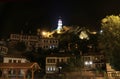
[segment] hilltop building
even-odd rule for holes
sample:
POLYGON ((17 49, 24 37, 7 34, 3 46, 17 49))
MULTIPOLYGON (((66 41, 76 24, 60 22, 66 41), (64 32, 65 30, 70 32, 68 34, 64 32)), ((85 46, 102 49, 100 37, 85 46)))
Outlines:
POLYGON ((36 48, 48 49, 57 48, 59 43, 58 39, 57 39, 53 37, 42 37, 35 35, 30 35, 16 34, 11 34, 10 37, 10 44, 11 46, 15 46, 18 42, 24 42, 28 49, 29 49, 33 46, 36 48))

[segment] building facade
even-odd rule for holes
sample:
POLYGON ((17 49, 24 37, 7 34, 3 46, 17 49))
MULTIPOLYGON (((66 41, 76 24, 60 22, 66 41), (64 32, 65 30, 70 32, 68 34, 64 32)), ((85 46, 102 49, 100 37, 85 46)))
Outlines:
POLYGON ((47 74, 56 73, 61 72, 59 71, 63 68, 62 67, 58 67, 57 64, 63 62, 67 62, 70 57, 70 55, 64 55, 58 54, 60 55, 56 54, 57 55, 54 54, 52 55, 50 55, 46 57, 46 72, 47 74))
POLYGON ((28 63, 29 62, 25 57, 17 55, 5 55, 3 58, 3 63, 28 63))
POLYGON ((110 64, 111 63, 106 63, 106 68, 107 74, 106 75, 108 79, 120 79, 120 71, 117 71, 113 68, 112 67, 110 64))
POLYGON ((11 34, 10 37, 10 43, 8 43, 12 46, 14 46, 19 42, 24 42, 28 49, 29 49, 34 46, 36 48, 48 49, 52 49, 57 48, 59 44, 59 40, 53 37, 49 37, 45 38, 47 37, 42 37, 35 35, 30 35, 16 34, 11 34))
POLYGON ((105 62, 106 64, 105 59, 105 58, 103 54, 93 53, 86 53, 88 54, 83 54, 82 57, 82 59, 84 63, 84 69, 87 70, 105 70, 106 66, 105 62))

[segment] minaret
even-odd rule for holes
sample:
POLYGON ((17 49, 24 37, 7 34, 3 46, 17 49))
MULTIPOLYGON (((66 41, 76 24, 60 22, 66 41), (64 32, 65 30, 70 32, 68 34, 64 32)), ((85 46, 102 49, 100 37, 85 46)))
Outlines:
POLYGON ((60 18, 58 21, 57 33, 60 33, 62 29, 62 20, 60 18))

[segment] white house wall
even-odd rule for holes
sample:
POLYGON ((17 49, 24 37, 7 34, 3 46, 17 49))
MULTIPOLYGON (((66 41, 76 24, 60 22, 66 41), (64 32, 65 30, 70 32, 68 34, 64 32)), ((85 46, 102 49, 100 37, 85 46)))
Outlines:
POLYGON ((28 61, 24 58, 14 58, 8 57, 4 57, 3 62, 4 63, 9 63, 9 60, 13 61, 11 62, 12 64, 15 59, 17 64, 20 59, 21 63, 26 63, 28 61))

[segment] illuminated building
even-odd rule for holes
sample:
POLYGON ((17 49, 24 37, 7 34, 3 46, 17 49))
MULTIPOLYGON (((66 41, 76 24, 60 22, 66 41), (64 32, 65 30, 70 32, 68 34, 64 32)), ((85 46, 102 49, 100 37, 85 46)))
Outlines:
POLYGON ((40 69, 39 65, 35 62, 29 62, 25 57, 18 55, 5 55, 3 58, 3 63, 0 63, 0 67, 1 71, 2 74, 1 79, 10 79, 14 77, 16 78, 14 79, 19 79, 20 77, 26 79, 26 76, 28 76, 28 72, 30 69, 31 73, 30 73, 32 77, 31 79, 35 78, 34 77, 34 72, 35 70, 39 70, 40 69))
POLYGON ((3 63, 25 63, 29 62, 25 57, 18 55, 5 55, 3 58, 3 63))
POLYGON ((107 74, 106 74, 108 79, 116 79, 120 78, 120 71, 115 70, 110 64, 111 63, 106 63, 106 68, 107 74))
POLYGON ((97 69, 101 69, 102 70, 103 69, 104 71, 105 67, 105 59, 103 54, 93 53, 87 53, 82 55, 82 59, 84 63, 84 70, 88 70, 97 69))
POLYGON ((52 49, 57 48, 59 43, 58 39, 51 37, 46 36, 50 34, 46 34, 49 32, 43 32, 43 35, 45 36, 41 37, 40 37, 36 35, 30 35, 16 34, 11 34, 10 37, 10 43, 8 44, 12 44, 9 46, 14 47, 18 42, 22 42, 20 41, 24 42, 27 47, 27 50, 31 50, 33 46, 36 48, 50 49, 52 49))
POLYGON ((66 62, 71 58, 69 57, 73 57, 73 55, 67 54, 52 54, 46 57, 46 74, 50 74, 59 72, 60 73, 62 69, 61 65, 59 68, 57 65, 57 64, 62 62, 66 62))
POLYGON ((62 26, 62 20, 60 18, 58 21, 57 33, 61 33, 62 29, 63 29, 62 26))

